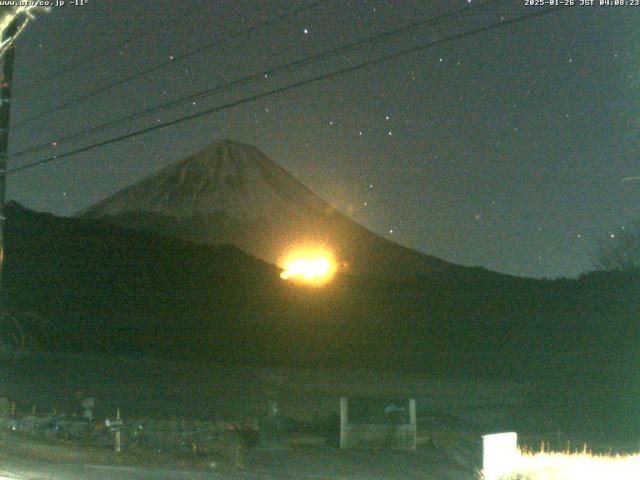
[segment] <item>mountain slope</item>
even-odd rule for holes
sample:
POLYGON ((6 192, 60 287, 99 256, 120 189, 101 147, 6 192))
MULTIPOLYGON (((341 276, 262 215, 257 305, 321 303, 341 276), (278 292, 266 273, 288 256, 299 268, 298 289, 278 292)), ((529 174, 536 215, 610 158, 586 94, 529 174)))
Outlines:
POLYGON ((303 244, 323 245, 333 251, 345 272, 388 278, 403 279, 434 272, 469 271, 464 268, 401 246, 372 233, 333 208, 253 146, 228 141, 223 141, 164 169, 98 203, 78 215, 85 218, 99 218, 131 228, 150 231, 209 245, 230 243, 259 258, 277 264, 289 250, 303 244))

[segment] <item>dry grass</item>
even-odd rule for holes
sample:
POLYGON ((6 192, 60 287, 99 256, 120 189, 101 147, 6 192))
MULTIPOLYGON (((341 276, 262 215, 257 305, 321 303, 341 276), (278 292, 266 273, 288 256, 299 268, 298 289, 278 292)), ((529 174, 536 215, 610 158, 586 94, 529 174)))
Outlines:
POLYGON ((593 454, 589 452, 577 453, 558 453, 542 452, 538 453, 522 452, 519 457, 517 466, 509 476, 503 478, 503 480, 632 480, 640 480, 640 454, 610 456, 593 454))

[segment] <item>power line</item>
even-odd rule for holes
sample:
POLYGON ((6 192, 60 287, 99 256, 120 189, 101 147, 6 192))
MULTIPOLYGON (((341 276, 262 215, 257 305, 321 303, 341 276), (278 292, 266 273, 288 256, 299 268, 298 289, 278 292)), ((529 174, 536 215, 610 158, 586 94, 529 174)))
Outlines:
POLYGON ((84 95, 75 98, 63 104, 35 115, 11 127, 15 129, 22 127, 34 121, 94 97, 102 94, 131 81, 142 77, 171 65, 173 65, 185 59, 244 35, 252 33, 282 20, 306 11, 316 8, 329 0, 317 0, 310 4, 297 8, 289 12, 272 17, 263 22, 237 32, 228 35, 220 39, 196 48, 179 56, 173 56, 167 61, 160 63, 107 85, 96 89, 84 95))
POLYGON ((157 130, 165 128, 208 115, 223 110, 254 101, 270 96, 311 84, 330 79, 409 54, 430 48, 437 45, 463 39, 475 35, 518 23, 563 9, 563 6, 554 6, 539 11, 496 23, 436 40, 414 47, 373 59, 325 74, 296 82, 292 84, 254 95, 219 106, 210 108, 200 112, 132 132, 87 146, 62 154, 53 156, 19 167, 7 170, 7 174, 25 170, 54 161, 60 160, 79 153, 83 153, 100 147, 132 138, 157 130))
POLYGON ((330 49, 308 57, 242 77, 228 83, 196 92, 162 104, 129 114, 77 132, 48 141, 12 154, 11 158, 16 158, 50 146, 57 146, 62 143, 101 131, 150 114, 177 106, 187 102, 208 97, 214 94, 227 91, 277 73, 297 67, 306 66, 330 58, 371 43, 375 43, 401 35, 427 25, 434 24, 464 14, 474 13, 501 2, 505 0, 488 0, 486 2, 415 22, 405 26, 392 29, 373 36, 330 49))
POLYGON ((23 166, 8 170, 7 173, 12 173, 90 150, 112 143, 117 142, 204 116, 226 109, 263 98, 269 96, 348 73, 412 53, 429 48, 439 44, 457 40, 536 17, 561 9, 563 7, 552 7, 547 9, 490 25, 440 39, 422 45, 370 60, 332 72, 308 79, 232 102, 157 125, 139 130, 66 153, 49 157, 23 166))
POLYGON ((195 9, 190 8, 185 12, 178 16, 150 27, 141 32, 128 36, 117 43, 95 51, 86 57, 75 62, 71 62, 63 66, 61 70, 52 74, 45 75, 30 82, 28 82, 25 88, 31 88, 37 84, 41 85, 43 81, 49 82, 54 78, 71 73, 88 64, 112 52, 120 49, 140 39, 144 38, 157 31, 178 23, 191 16, 195 15, 209 6, 205 4, 199 8, 195 9))

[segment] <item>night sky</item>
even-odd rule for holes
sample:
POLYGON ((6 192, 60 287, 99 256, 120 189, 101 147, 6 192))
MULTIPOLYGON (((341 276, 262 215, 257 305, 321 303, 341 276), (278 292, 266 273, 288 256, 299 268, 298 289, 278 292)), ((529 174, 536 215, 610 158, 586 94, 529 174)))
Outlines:
MULTIPOLYGON (((591 268, 596 242, 640 217, 640 7, 573 6, 536 18, 442 44, 334 78, 247 103, 195 120, 13 174, 8 179, 9 197, 33 209, 67 216, 214 142, 227 138, 255 145, 332 204, 368 228, 402 244, 453 262, 520 275, 543 277, 576 276, 591 268)), ((18 125, 39 113, 100 89, 118 80, 313 2, 239 0, 178 2, 171 0, 89 0, 88 5, 59 7, 39 16, 18 40, 11 124, 18 125), (68 66, 133 35, 140 37, 75 70, 68 66), (147 29, 169 23, 153 34, 147 29)), ((11 130, 11 153, 183 96, 433 16, 478 4, 478 0, 402 1, 328 0, 303 12, 225 42, 77 104, 11 130)), ((429 26, 315 64, 272 75, 252 83, 72 141, 9 160, 9 169, 109 138, 435 40, 540 10, 519 0, 496 2, 484 10, 429 26)))

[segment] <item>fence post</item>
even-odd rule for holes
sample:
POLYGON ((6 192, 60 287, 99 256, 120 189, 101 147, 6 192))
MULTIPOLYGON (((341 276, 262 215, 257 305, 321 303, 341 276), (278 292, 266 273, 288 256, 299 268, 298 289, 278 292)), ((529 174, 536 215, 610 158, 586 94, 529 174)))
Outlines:
POLYGON ((417 420, 416 407, 416 403, 415 399, 409 399, 409 414, 411 430, 412 440, 410 447, 411 450, 415 450, 416 446, 417 438, 417 420))
POLYGON ((116 421, 118 425, 117 429, 115 433, 115 452, 120 454, 121 450, 121 434, 120 427, 121 415, 119 407, 117 410, 116 421))
POLYGON ((344 449, 348 447, 348 436, 349 438, 348 425, 349 421, 348 416, 348 399, 345 397, 341 397, 340 400, 340 449, 344 449))

